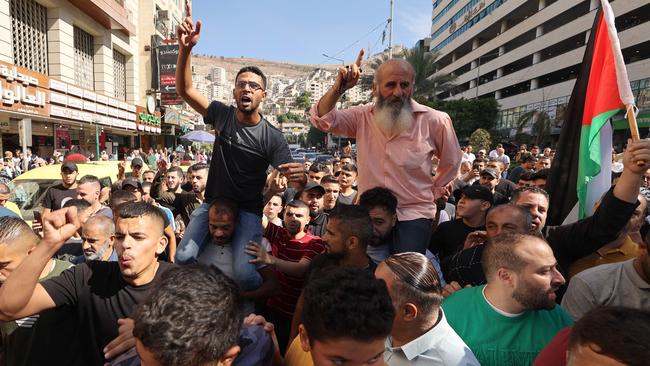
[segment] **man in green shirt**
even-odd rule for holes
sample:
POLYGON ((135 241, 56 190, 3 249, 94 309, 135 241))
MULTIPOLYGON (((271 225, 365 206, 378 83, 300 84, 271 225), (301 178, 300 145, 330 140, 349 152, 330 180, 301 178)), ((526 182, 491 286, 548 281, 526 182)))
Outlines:
POLYGON ((482 365, 529 365, 533 363, 538 353, 555 335, 558 331, 573 323, 571 317, 556 304, 556 291, 565 281, 557 268, 557 263, 552 250, 545 240, 536 235, 517 233, 506 233, 493 238, 489 241, 484 250, 482 264, 487 281, 487 285, 459 290, 443 301, 443 308, 449 323, 470 348, 482 365))

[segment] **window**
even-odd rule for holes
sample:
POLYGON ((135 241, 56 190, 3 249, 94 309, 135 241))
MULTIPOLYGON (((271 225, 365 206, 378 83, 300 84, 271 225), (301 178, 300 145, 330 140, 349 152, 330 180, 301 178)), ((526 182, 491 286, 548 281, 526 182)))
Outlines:
POLYGON ((92 90, 94 90, 94 64, 93 60, 94 50, 94 41, 92 35, 75 26, 74 29, 74 50, 75 84, 82 87, 92 90))
POLYGON ((126 56, 113 48, 113 60, 114 78, 115 82, 114 87, 114 96, 121 100, 126 100, 126 56))
POLYGON ((43 74, 48 74, 47 45, 47 9, 33 0, 10 0, 11 26, 13 55, 15 64, 43 74))

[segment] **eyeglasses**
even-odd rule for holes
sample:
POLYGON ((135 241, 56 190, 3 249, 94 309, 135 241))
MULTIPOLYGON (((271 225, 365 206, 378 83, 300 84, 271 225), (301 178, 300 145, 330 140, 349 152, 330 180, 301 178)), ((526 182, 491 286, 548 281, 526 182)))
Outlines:
POLYGON ((262 86, 256 82, 252 81, 245 81, 241 80, 236 82, 236 87, 239 89, 244 89, 247 85, 249 86, 251 90, 255 91, 259 90, 263 90, 262 86))

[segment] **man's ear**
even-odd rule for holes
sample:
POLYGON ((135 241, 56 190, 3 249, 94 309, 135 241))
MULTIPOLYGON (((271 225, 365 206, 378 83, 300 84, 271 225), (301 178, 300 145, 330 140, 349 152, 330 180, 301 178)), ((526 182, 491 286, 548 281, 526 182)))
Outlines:
POLYGON ((225 352, 218 362, 218 366, 229 366, 234 364, 234 361, 237 356, 240 352, 241 350, 239 346, 233 346, 225 352))
POLYGON ((502 267, 497 270, 496 276, 499 281, 503 283, 506 287, 513 288, 515 287, 516 281, 516 275, 512 270, 502 267))
POLYGON ((156 253, 159 257, 164 251, 168 244, 168 239, 164 234, 160 237, 159 241, 156 246, 156 253))
POLYGON ((301 346, 304 352, 310 352, 310 346, 308 334, 306 329, 303 324, 300 324, 298 329, 299 333, 300 340, 301 346))
POLYGON ((346 247, 351 250, 359 246, 359 238, 356 236, 351 236, 347 238, 346 243, 346 247))

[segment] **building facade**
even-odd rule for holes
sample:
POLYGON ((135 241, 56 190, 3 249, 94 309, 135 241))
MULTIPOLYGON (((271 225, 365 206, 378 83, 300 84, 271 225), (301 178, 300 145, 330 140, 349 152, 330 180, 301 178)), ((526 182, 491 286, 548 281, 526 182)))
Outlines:
MULTIPOLYGON (((552 121, 558 122, 571 94, 600 1, 591 0, 433 0, 431 36, 423 41, 428 50, 439 52, 439 72, 457 75, 457 91, 439 95, 443 99, 494 97, 498 100, 501 109, 496 129, 512 130, 523 113, 535 110, 547 112, 552 121)), ((646 0, 617 0, 611 2, 622 49, 632 87, 642 113, 640 121, 650 118, 650 3, 646 0)))
POLYGON ((123 146, 133 146, 139 120, 136 105, 140 96, 136 27, 138 14, 136 0, 0 0, 0 74, 3 102, 0 106, 0 132, 2 136, 2 150, 12 150, 20 147, 19 126, 30 134, 27 143, 37 155, 50 156, 54 149, 69 150, 72 146, 84 153, 95 154, 95 141, 100 140, 101 148, 113 153, 123 146))

